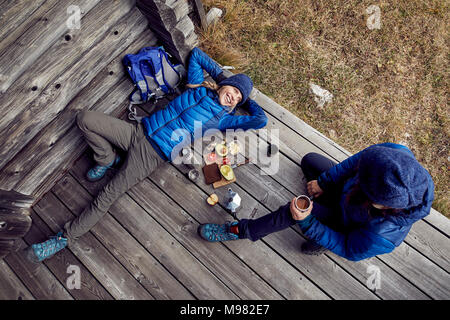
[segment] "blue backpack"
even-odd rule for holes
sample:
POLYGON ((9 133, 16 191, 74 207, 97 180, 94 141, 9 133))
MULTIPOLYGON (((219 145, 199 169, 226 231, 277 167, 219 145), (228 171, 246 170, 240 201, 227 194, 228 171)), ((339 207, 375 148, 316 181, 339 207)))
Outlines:
MULTIPOLYGON (((186 72, 182 64, 172 64, 169 60, 168 54, 165 52, 164 47, 159 47, 144 47, 136 54, 126 54, 122 61, 128 72, 135 86, 135 88, 129 96, 130 104, 129 109, 133 114, 133 109, 131 109, 133 104, 140 104, 145 103, 153 99, 157 100, 168 94, 174 93, 176 88, 180 83, 186 72)), ((135 108, 134 113, 136 115, 135 108)))

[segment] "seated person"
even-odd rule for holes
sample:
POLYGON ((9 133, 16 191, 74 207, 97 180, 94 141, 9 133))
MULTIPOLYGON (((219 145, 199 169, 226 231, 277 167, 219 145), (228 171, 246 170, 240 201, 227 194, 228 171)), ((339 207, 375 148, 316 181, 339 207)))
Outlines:
POLYGON ((434 186, 431 176, 419 163, 409 149, 401 145, 390 143, 384 143, 369 147, 338 164, 317 153, 309 153, 302 158, 301 167, 308 181, 307 188, 309 195, 314 197, 315 201, 307 212, 299 211, 294 204, 295 199, 270 214, 254 220, 244 219, 223 224, 204 224, 199 227, 198 232, 203 239, 211 242, 244 239, 255 241, 273 232, 279 231, 296 224, 309 240, 302 245, 302 253, 318 255, 328 250, 349 260, 356 261, 391 252, 402 243, 414 223, 429 214, 434 196, 434 186))

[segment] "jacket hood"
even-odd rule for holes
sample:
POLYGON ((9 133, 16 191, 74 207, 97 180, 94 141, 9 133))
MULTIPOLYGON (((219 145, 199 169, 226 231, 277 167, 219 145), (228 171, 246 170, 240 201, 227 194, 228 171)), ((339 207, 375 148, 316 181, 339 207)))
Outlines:
POLYGON ((361 155, 358 172, 360 184, 363 191, 372 202, 393 208, 400 209, 404 209, 397 215, 391 216, 401 225, 408 225, 422 218, 428 214, 431 208, 431 204, 434 198, 434 185, 430 175, 419 163, 408 149, 396 149, 383 146, 376 146, 371 148, 366 149, 361 155))

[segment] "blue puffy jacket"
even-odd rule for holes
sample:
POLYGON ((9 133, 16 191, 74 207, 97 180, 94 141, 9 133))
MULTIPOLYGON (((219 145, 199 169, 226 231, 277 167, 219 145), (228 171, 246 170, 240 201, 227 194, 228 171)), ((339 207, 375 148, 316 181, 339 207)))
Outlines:
MULTIPOLYGON (((434 186, 431 176, 427 173, 428 186, 423 198, 422 204, 411 208, 406 208, 398 214, 381 217, 368 218, 367 210, 349 204, 346 200, 347 195, 357 182, 357 169, 359 160, 363 150, 338 164, 320 175, 318 179, 319 185, 325 192, 336 185, 343 185, 340 203, 341 222, 343 226, 362 226, 354 229, 350 228, 348 232, 337 231, 323 224, 311 214, 306 219, 297 222, 306 236, 336 254, 352 261, 356 261, 382 254, 392 252, 404 239, 411 228, 413 223, 423 218, 429 214, 434 196, 434 186)), ((384 143, 368 147, 382 146, 401 150, 414 156, 410 150, 404 146, 391 143, 384 143)))
MULTIPOLYGON (((146 136, 158 154, 165 160, 172 160, 172 151, 177 145, 177 149, 181 146, 188 144, 194 140, 194 131, 198 129, 194 125, 194 121, 201 122, 202 128, 201 136, 207 129, 217 129, 221 131, 228 129, 258 129, 264 127, 267 123, 267 117, 262 109, 257 103, 250 99, 243 105, 251 115, 234 115, 235 111, 219 103, 218 94, 214 91, 201 86, 193 89, 189 89, 173 100, 163 109, 158 111, 147 117, 143 118, 142 122, 145 128, 146 136)), ((225 79, 219 66, 211 58, 198 48, 194 48, 191 53, 188 69, 188 84, 201 84, 204 80, 203 69, 215 80, 225 79)))

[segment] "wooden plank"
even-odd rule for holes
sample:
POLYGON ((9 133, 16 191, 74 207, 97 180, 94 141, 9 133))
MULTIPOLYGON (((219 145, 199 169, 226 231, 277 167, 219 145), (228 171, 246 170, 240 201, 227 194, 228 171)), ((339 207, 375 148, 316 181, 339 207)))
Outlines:
POLYGON ((432 208, 429 215, 424 218, 423 220, 427 221, 428 223, 448 237, 450 236, 450 219, 445 216, 432 208))
POLYGON ((397 271, 428 295, 435 299, 442 300, 446 300, 450 299, 450 277, 449 273, 445 271, 424 256, 416 250, 403 242, 400 246, 395 249, 394 254, 380 255, 379 258, 387 264, 393 267, 397 271))
MULTIPOLYGON (((420 235, 422 234, 428 234, 428 232, 433 232, 429 228, 426 233, 424 233, 425 229, 425 224, 419 224, 414 226, 416 227, 414 228, 419 229, 418 232, 414 232, 406 237, 406 242, 409 246, 411 239, 423 255, 424 254, 428 255, 432 261, 437 261, 448 270, 448 257, 442 257, 440 250, 436 250, 436 248, 445 248, 448 244, 448 238, 437 235, 429 241, 424 240, 420 235), (422 239, 422 241, 414 241, 414 237, 416 239, 422 239), (429 244, 433 243, 433 248, 429 244), (433 242, 435 239, 437 242, 433 242)), ((427 269, 426 273, 428 274, 429 270, 427 267, 427 261, 425 261, 418 256, 417 255, 418 262, 423 264, 423 268, 427 269)), ((281 183, 285 185, 290 185, 284 182, 288 180, 292 180, 292 178, 287 175, 283 175, 286 179, 281 183)), ((286 149, 286 145, 280 143, 280 149, 282 153, 286 149)), ((445 279, 445 274, 438 272, 434 275, 440 275, 441 279, 445 279)), ((299 143, 297 147, 291 146, 298 150, 302 148, 302 145, 299 143)), ((418 285, 422 290, 426 285, 422 283, 422 286, 418 284, 418 285)), ((285 172, 284 167, 280 172, 285 172)), ((434 292, 429 292, 428 294, 432 295, 434 292)), ((409 275, 404 274, 405 278, 409 275)), ((262 105, 265 107, 267 105, 262 105)), ((423 291, 427 292, 426 290, 423 291)))
POLYGON ((418 251, 446 271, 450 273, 450 253, 448 249, 450 246, 450 239, 435 229, 424 221, 417 221, 412 227, 408 235, 405 240, 406 243, 418 251))
POLYGON ((39 97, 27 107, 25 111, 16 117, 13 122, 4 129, 3 133, 8 131, 8 135, 3 135, 0 139, 4 147, 0 151, 0 166, 2 166, 13 157, 43 128, 54 119, 61 110, 65 108, 71 99, 94 78, 95 75, 107 65, 118 54, 131 44, 146 27, 145 19, 135 7, 130 13, 120 20, 118 24, 110 30, 107 36, 101 40, 86 54, 61 75, 41 93, 39 97), (127 35, 123 38, 122 34, 127 35), (108 48, 112 50, 104 50, 108 48))
POLYGON ((189 1, 184 0, 180 1, 164 1, 142 0, 137 0, 136 5, 147 18, 149 22, 152 29, 158 29, 158 32, 165 31, 165 32, 175 27, 176 23, 188 15, 190 9, 190 5, 189 1))
POLYGON ((81 135, 75 124, 76 112, 87 109, 96 110, 110 114, 116 111, 122 112, 126 108, 123 104, 132 89, 132 84, 124 72, 121 60, 125 54, 138 51, 142 47, 155 44, 156 40, 151 31, 146 30, 126 49, 120 54, 93 79, 67 106, 58 117, 36 135, 25 148, 12 159, 0 172, 0 183, 7 188, 13 188, 21 192, 32 194, 37 198, 44 194, 57 180, 48 178, 56 171, 63 171, 68 169, 75 159, 81 155, 86 145, 81 139, 81 135), (107 91, 113 87, 112 93, 107 91), (121 94, 124 100, 119 99, 121 94), (119 87, 122 91, 117 90, 119 87))
MULTIPOLYGON (((101 222, 96 225, 92 231, 95 235, 114 255, 143 286, 157 299, 193 299, 192 294, 184 287, 151 255, 118 223, 108 214, 101 222)), ((92 197, 83 188, 72 176, 66 175, 52 190, 66 205, 74 214, 79 215, 86 206, 92 201, 92 197)))
POLYGON ((282 299, 282 296, 265 282, 251 269, 242 261, 227 249, 220 246, 212 247, 207 244, 199 238, 194 236, 199 223, 191 218, 185 210, 159 191, 157 187, 148 181, 145 181, 129 192, 130 196, 171 233, 175 237, 212 272, 237 295, 242 299, 282 299), (162 216, 158 213, 163 211, 169 213, 162 216))
POLYGON ((111 208, 110 212, 123 224, 127 226, 134 237, 138 238, 164 265, 173 274, 199 299, 238 299, 238 296, 234 293, 219 279, 189 252, 183 246, 176 238, 169 234, 137 204, 130 197, 125 196, 118 199, 117 203, 111 208))
MULTIPOLYGON (((127 195, 123 195, 114 203, 108 212, 123 226, 154 256, 180 281, 182 282, 197 299, 237 299, 238 297, 195 257, 179 241, 178 237, 176 238, 170 234, 151 216, 127 195)), ((82 158, 78 162, 73 172, 77 172, 77 180, 79 175, 84 175, 85 167, 89 163, 82 158)), ((80 179, 83 186, 87 187, 91 183, 86 183, 86 179, 80 179)), ((98 183, 96 187, 102 187, 98 183)), ((104 218, 99 223, 103 223, 104 218)))
POLYGON ((6 94, 0 96, 0 110, 4 115, 0 121, 0 129, 4 128, 33 101, 50 85, 53 80, 63 73, 72 65, 82 58, 94 45, 108 33, 108 29, 113 26, 127 13, 132 9, 129 1, 117 2, 102 1, 82 19, 83 27, 78 30, 74 29, 69 33, 70 41, 62 37, 43 54, 40 59, 28 68, 26 74, 18 78, 16 82, 11 87, 6 94), (24 88, 27 88, 27 94, 24 95, 24 88), (34 87, 35 91, 30 89, 34 87))
POLYGON ((314 152, 325 156, 330 157, 327 152, 319 148, 280 121, 267 112, 268 122, 265 128, 255 132, 258 136, 267 141, 270 141, 271 132, 278 132, 279 140, 279 151, 291 160, 299 163, 306 153, 314 152))
MULTIPOLYGON (((113 298, 97 280, 93 276, 86 268, 74 255, 70 250, 62 250, 56 255, 54 257, 43 262, 72 296, 76 299, 81 300, 112 300, 113 298), (80 289, 67 287, 67 278, 71 275, 68 271, 69 266, 75 266, 79 268, 80 272, 80 289)), ((34 243, 45 241, 55 234, 50 229, 34 211, 32 213, 33 225, 28 234, 23 238, 29 246, 34 243)))
MULTIPOLYGON (((45 16, 47 12, 57 5, 58 0, 46 0, 20 24, 16 25, 16 27, 9 30, 9 32, 5 34, 0 43, 0 52, 2 52, 7 48, 11 46, 21 36, 29 29, 36 24, 41 24, 48 23, 48 17, 45 16)), ((5 4, 15 5, 15 1, 11 1, 7 0, 5 4)), ((22 18, 19 15, 18 19, 22 18)), ((25 0, 24 2, 30 2, 25 0)), ((5 7, 5 11, 7 10, 5 7)))
POLYGON ((6 208, 11 209, 18 208, 25 209, 30 208, 34 201, 34 198, 31 196, 19 193, 20 192, 13 191, 9 191, 0 189, 0 207, 2 208, 6 208))
MULTIPOLYGON (((31 2, 27 0, 19 0, 17 1, 7 1, 1 6, 0 13, 0 19, 2 27, 0 31, 0 52, 2 47, 2 40, 9 34, 16 29, 36 11, 46 0, 39 0, 31 2)), ((53 2, 56 3, 56 1, 53 2)))
MULTIPOLYGON (((251 269, 230 251, 221 246, 211 246, 198 237, 194 236, 199 225, 198 222, 191 218, 183 208, 160 191, 157 186, 146 180, 128 192, 130 196, 160 223, 182 242, 183 245, 203 263, 232 290, 242 299, 283 299, 280 295, 265 282, 251 269), (159 214, 162 210, 167 213, 163 215, 159 214)), ((189 194, 185 193, 185 200, 194 201, 189 194)))
POLYGON ((77 5, 81 10, 81 15, 85 14, 91 10, 97 4, 99 0, 60 0, 35 24, 29 28, 11 45, 3 49, 3 53, 0 59, 0 74, 3 75, 0 80, 0 92, 5 93, 14 81, 56 41, 61 36, 68 30, 66 22, 68 18, 67 9, 70 5, 77 5))
POLYGON ((205 11, 201 0, 193 0, 195 11, 199 18, 201 24, 201 28, 204 30, 208 29, 207 28, 207 24, 205 11))
POLYGON ((64 37, 59 40, 53 45, 42 55, 38 61, 28 68, 26 74, 18 78, 5 95, 0 96, 0 100, 1 104, 0 109, 5 115, 0 121, 0 129, 5 127, 32 102, 60 75, 65 72, 68 67, 74 64, 79 60, 101 39, 108 33, 110 28, 131 9, 129 1, 121 2, 114 2, 112 7, 110 2, 103 1, 97 6, 82 19, 83 26, 80 30, 73 29, 69 35, 71 38, 69 42, 64 37), (23 94, 24 88, 28 88, 27 95, 23 94), (35 91, 30 89, 34 87, 35 91))
MULTIPOLYGON (((264 249, 262 252, 253 250, 248 250, 248 253, 244 254, 245 248, 239 245, 241 256, 249 257, 248 261, 249 261, 254 265, 258 265, 258 263, 268 264, 267 259, 262 262, 261 257, 269 257, 270 264, 273 264, 274 268, 281 269, 286 278, 282 281, 279 279, 276 280, 271 278, 272 274, 270 269, 265 268, 267 278, 272 280, 286 296, 292 299, 313 299, 326 299, 327 297, 319 290, 311 284, 302 275, 298 276, 298 272, 290 266, 265 246, 263 244, 264 249), (297 279, 299 276, 299 282, 292 283, 291 279, 295 276, 297 279), (257 254, 261 252, 261 256, 257 254)), ((92 194, 96 194, 98 191, 106 181, 93 183, 85 182, 84 173, 93 162, 89 162, 81 168, 77 166, 72 171, 83 184, 92 194)), ((80 159, 79 164, 83 163, 80 159)), ((150 207, 154 207, 153 203, 150 207)))
MULTIPOLYGON (((252 273, 256 273, 266 281, 287 299, 329 299, 326 295, 303 274, 287 262, 263 242, 252 243, 249 241, 223 242, 223 245, 235 254, 252 269, 252 273)), ((172 200, 166 200, 170 202, 183 203, 183 211, 187 211, 198 223, 221 223, 225 220, 231 218, 227 212, 218 205, 211 207, 206 204, 207 195, 171 166, 165 166, 160 170, 156 171, 150 176, 150 180, 165 192, 172 200)), ((156 187, 148 182, 144 181, 129 192, 134 199, 140 199, 139 203, 149 210, 155 206, 158 201, 162 201, 155 196, 149 200, 149 196, 156 187)), ((187 223, 188 228, 181 227, 182 232, 199 241, 198 248, 207 247, 205 254, 209 252, 226 251, 223 247, 216 243, 209 243, 200 239, 195 233, 197 222, 194 227, 187 223)), ((259 292, 258 283, 254 285, 250 282, 244 281, 251 291, 259 292)), ((226 267, 230 268, 225 265, 232 262, 228 259, 223 258, 218 260, 226 267)), ((168 214, 158 220, 174 219, 168 214)), ((236 279, 239 286, 240 280, 236 279)))
MULTIPOLYGON (((138 300, 154 299, 141 285, 116 259, 92 233, 87 233, 77 241, 71 244, 69 248, 78 259, 115 299, 138 300)), ((74 218, 73 214, 57 199, 53 193, 48 193, 34 208, 36 212, 41 218, 50 228, 55 233, 62 229, 63 225, 68 221, 74 218)))
POLYGON ((6 256, 13 249, 15 242, 14 240, 22 238, 24 234, 26 234, 30 228, 32 220, 29 216, 30 207, 30 202, 32 202, 33 198, 13 191, 0 190, 0 259, 6 256))
MULTIPOLYGON (((260 174, 257 168, 254 170, 239 178, 241 170, 249 170, 250 166, 243 167, 236 170, 236 174, 238 178, 238 185, 242 182, 246 183, 241 187, 248 192, 253 192, 252 196, 258 199, 263 199, 263 203, 270 208, 274 210, 291 199, 296 194, 304 193, 304 186, 300 188, 300 184, 304 184, 305 180, 302 176, 301 171, 297 166, 292 166, 292 162, 283 155, 280 155, 280 169, 275 176, 276 180, 281 178, 286 182, 286 177, 290 177, 289 185, 294 187, 295 193, 285 190, 282 200, 273 199, 281 196, 278 190, 282 189, 281 184, 275 188, 266 188, 272 186, 274 182, 272 179, 260 174), (287 166, 291 166, 294 170, 287 169, 287 166), (257 180, 263 180, 263 182, 257 180)), ((394 299, 399 296, 421 299, 428 298, 419 290, 410 284, 392 270, 383 265, 385 284, 385 290, 380 294, 383 298, 390 299, 394 299)), ((357 276, 359 280, 364 286, 368 277, 367 270, 369 261, 359 263, 356 268, 353 263, 334 256, 334 260, 339 259, 339 265, 357 276)), ((310 149, 303 140, 303 144, 297 146, 297 150, 310 149)), ((260 141, 260 147, 264 146, 264 141, 260 141)), ((286 148, 286 145, 281 144, 280 148, 286 148)), ((237 139, 242 143, 245 143, 241 139, 237 139)), ((253 158, 258 157, 254 153, 253 158)), ((374 261, 370 263, 374 266, 374 261)), ((261 129, 257 132, 261 133, 261 129)))
MULTIPOLYGON (((292 186, 297 182, 298 184, 298 178, 294 175, 288 174, 285 165, 287 163, 282 161, 283 155, 280 155, 280 167, 279 174, 273 176, 278 182, 286 187, 290 191, 294 194, 299 194, 296 188, 292 190, 292 186)), ((417 261, 413 263, 419 268, 423 268, 423 273, 431 276, 430 272, 431 268, 428 268, 428 264, 427 259, 423 260, 419 255, 415 255, 415 251, 411 251, 413 255, 417 258, 417 261)), ((434 294, 434 289, 426 290, 427 282, 414 282, 414 284, 423 291, 431 296, 434 294)), ((441 279, 443 282, 446 278, 446 274, 443 270, 439 271, 439 269, 433 269, 436 273, 433 275, 435 279, 441 279)), ((395 251, 389 255, 401 254, 405 251, 398 251, 394 250, 395 251)), ((291 163, 290 166, 294 167, 299 165, 295 163, 291 163)), ((403 277, 409 278, 408 274, 404 272, 403 277)), ((392 268, 396 270, 398 266, 392 266, 392 268)), ((428 252, 432 253, 434 252, 431 248, 428 252)), ((398 259, 399 262, 403 262, 404 260, 398 259)), ((261 145, 265 142, 260 141, 261 145)), ((408 268, 405 266, 405 271, 408 268)), ((301 149, 301 146, 297 147, 301 149)), ((301 170, 298 167, 297 170, 301 170)))
POLYGON ((34 300, 34 298, 28 289, 24 285, 11 269, 6 263, 3 259, 0 262, 0 300, 34 300))
POLYGON ((18 240, 19 247, 17 252, 13 252, 4 258, 8 265, 12 268, 36 299, 43 300, 72 300, 73 298, 69 293, 47 268, 44 264, 30 262, 26 256, 26 251, 23 250, 29 246, 22 240, 18 240))
MULTIPOLYGON (((415 241, 415 245, 419 247, 421 252, 428 254, 430 258, 434 261, 439 261, 441 265, 448 267, 448 258, 442 256, 442 254, 435 247, 446 247, 447 239, 436 234, 434 238, 439 242, 434 242, 434 248, 431 248, 429 244, 425 241, 415 241)), ((289 174, 285 174, 287 170, 285 166, 288 162, 280 160, 280 172, 284 174, 282 174, 282 180, 279 180, 280 183, 288 187, 288 189, 294 184, 296 180, 295 175, 289 174), (285 182, 290 181, 287 183, 285 182)), ((305 148, 303 144, 302 145, 298 139, 292 140, 290 147, 284 143, 280 143, 280 151, 283 153, 289 152, 293 148, 297 150, 300 150, 305 148)), ((419 231, 419 232, 411 234, 417 239, 423 232, 419 231)), ((257 132, 266 140, 268 139, 261 134, 262 129, 257 132)), ((291 189, 290 191, 294 194, 299 194, 293 190, 297 189, 291 189)), ((419 224, 416 228, 422 228, 423 224, 419 224)), ((265 108, 267 104, 263 104, 260 102, 262 107, 265 108)), ((277 174, 274 178, 278 179, 281 177, 277 174)), ((407 238, 405 243, 409 243, 409 238, 407 238)), ((281 155, 281 160, 283 157, 281 155)), ((297 163, 296 161, 293 162, 297 163)))
POLYGON ((14 239, 21 238, 27 233, 30 228, 32 221, 28 214, 17 213, 13 212, 14 213, 8 212, 10 213, 0 213, 0 239, 14 239))
MULTIPOLYGON (((292 113, 275 102, 256 88, 254 88, 251 94, 251 98, 255 100, 264 110, 266 112, 280 121, 317 147, 321 149, 333 158, 339 161, 344 160, 352 154, 318 131, 294 115, 292 113)), ((234 74, 228 70, 223 70, 224 74, 228 77, 234 74)))
MULTIPOLYGON (((299 178, 299 173, 293 174, 292 170, 287 170, 287 166, 289 165, 289 161, 283 161, 284 156, 281 154, 280 169, 281 175, 276 177, 276 179, 282 178, 282 184, 286 185, 286 181, 289 181, 288 185, 293 186, 298 185, 299 178)), ((413 287, 406 284, 408 291, 405 291, 412 296, 421 297, 424 296, 422 292, 413 287)), ((344 265, 347 264, 346 268, 353 269, 352 264, 341 259, 340 263, 344 265)), ((391 273, 390 277, 391 276, 394 278, 392 282, 390 282, 394 284, 399 282, 398 277, 391 273)), ((258 185, 257 181, 253 181, 253 184, 249 184, 245 190, 249 190, 253 186, 258 185)), ((291 188, 292 195, 297 194, 299 189, 295 186, 293 191, 291 188), (294 192, 295 189, 297 192, 294 192)), ((241 179, 237 181, 251 181, 251 176, 247 176, 246 179, 241 179)), ((280 148, 283 152, 287 145, 281 143, 280 148)), ((296 148, 300 150, 304 148, 304 145, 300 145, 296 148)), ((360 282, 364 283, 364 279, 360 278, 360 282)), ((358 268, 361 270, 367 270, 367 268, 358 268)), ((363 275, 363 271, 356 274, 363 275)), ((253 173, 253 176, 256 176, 256 173, 253 173)), ((261 197, 256 196, 257 199, 261 197)), ((296 169, 300 172, 299 168, 296 169)), ((261 130, 257 131, 261 133, 261 130)), ((391 288, 395 288, 392 285, 391 288)), ((290 165, 294 168, 295 166, 290 165)), ((396 291, 392 291, 393 293, 396 291)))

